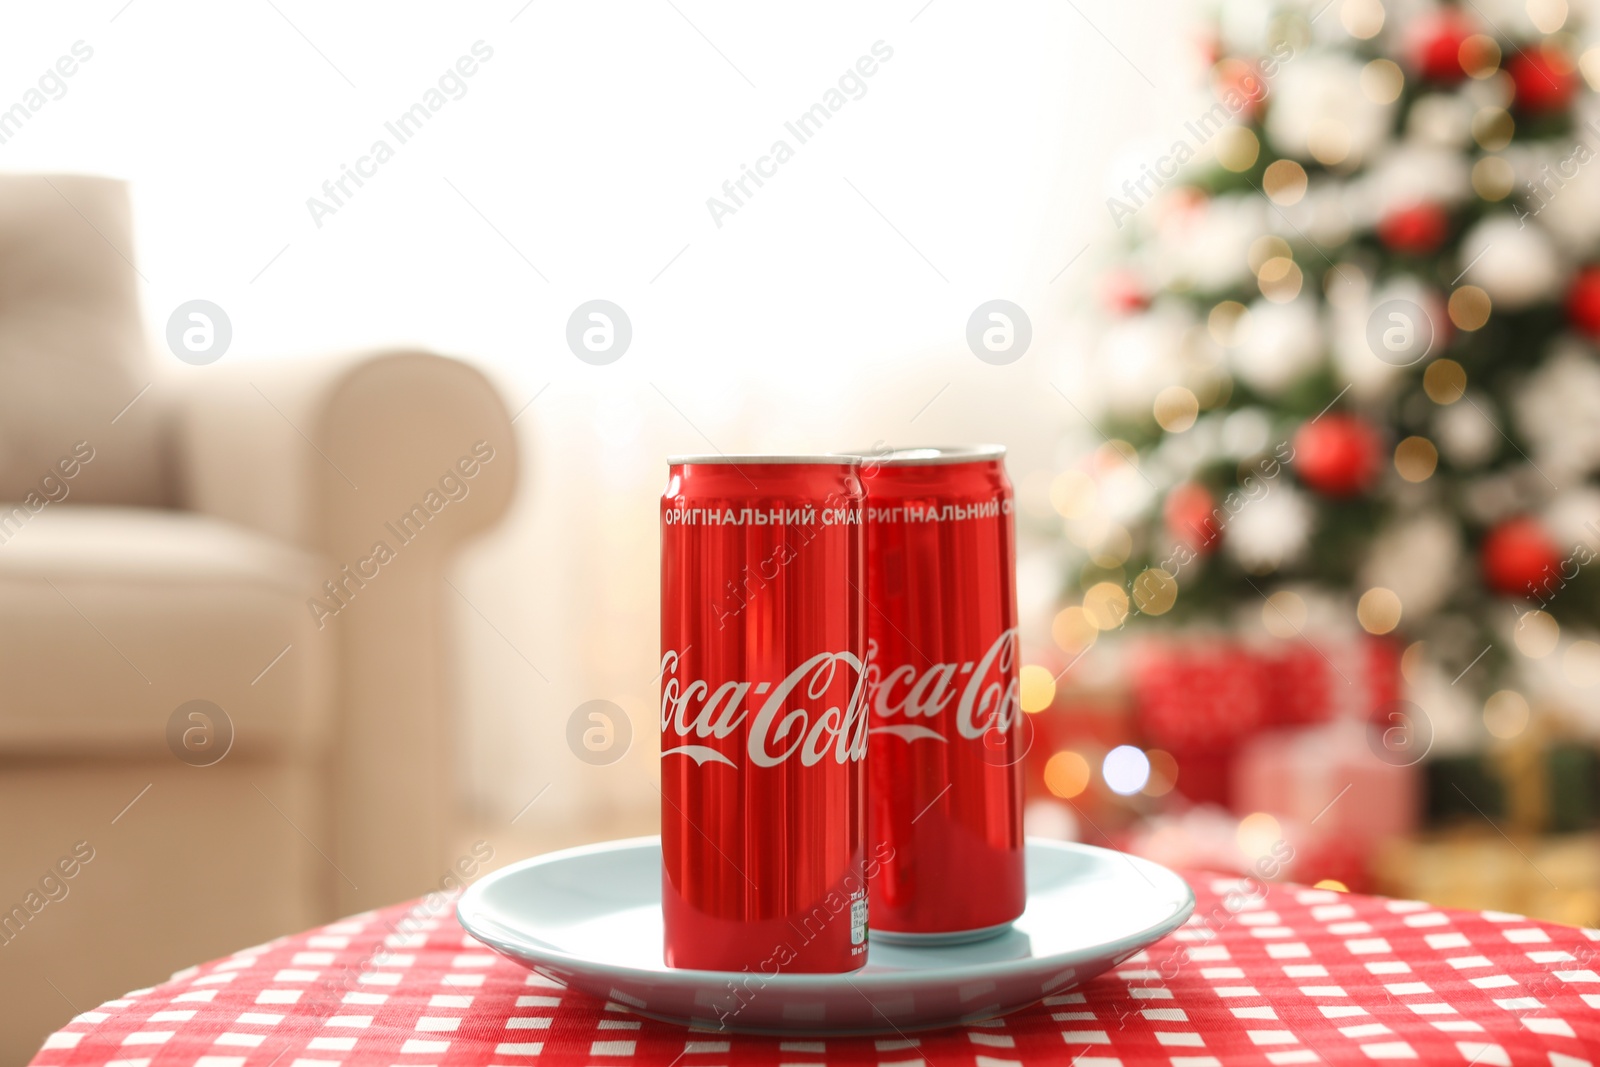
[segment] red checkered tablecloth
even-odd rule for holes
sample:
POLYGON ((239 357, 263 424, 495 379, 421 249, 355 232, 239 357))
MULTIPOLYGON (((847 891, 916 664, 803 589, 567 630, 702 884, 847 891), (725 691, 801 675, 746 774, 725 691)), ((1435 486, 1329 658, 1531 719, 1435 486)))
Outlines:
POLYGON ((1283 886, 1191 873, 1199 905, 1188 926, 1084 987, 1007 1018, 931 1034, 881 1038, 766 1038, 690 1030, 641 1019, 617 1005, 566 990, 492 954, 463 931, 437 899, 373 912, 237 953, 85 1012, 48 1040, 33 1062, 38 1067, 334 1067, 553 1065, 871 1064, 981 1067, 1072 1062, 1079 1066, 1339 1063, 1410 1059, 1430 1064, 1575 1066, 1600 1063, 1600 931, 1562 927, 1508 914, 1445 911, 1426 904, 1283 886))

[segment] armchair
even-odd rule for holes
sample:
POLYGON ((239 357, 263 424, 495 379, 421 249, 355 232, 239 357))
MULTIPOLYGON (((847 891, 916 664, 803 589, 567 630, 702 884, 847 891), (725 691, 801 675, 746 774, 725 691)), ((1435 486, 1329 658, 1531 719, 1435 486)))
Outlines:
POLYGON ((0 715, 0 993, 9 1008, 0 1022, 0 1061, 21 1063, 65 1019, 129 988, 162 980, 178 966, 435 887, 446 872, 455 803, 449 687, 452 599, 447 572, 460 546, 503 516, 517 482, 518 457, 508 412, 484 376, 464 364, 420 351, 386 351, 312 362, 231 362, 166 374, 144 346, 125 187, 103 178, 0 175, 0 715))

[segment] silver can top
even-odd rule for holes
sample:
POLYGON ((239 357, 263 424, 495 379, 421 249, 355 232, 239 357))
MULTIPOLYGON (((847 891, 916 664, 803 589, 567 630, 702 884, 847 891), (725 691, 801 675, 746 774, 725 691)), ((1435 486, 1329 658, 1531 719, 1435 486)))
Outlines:
POLYGON ((786 454, 780 453, 758 454, 739 454, 708 453, 671 455, 667 457, 668 466, 717 464, 730 465, 785 464, 808 465, 860 465, 861 457, 855 454, 839 453, 813 454, 786 454))
POLYGON ((1001 460, 1006 452, 1005 446, 994 444, 912 447, 891 450, 886 452, 864 451, 858 454, 862 462, 870 464, 906 466, 911 465, 932 465, 1001 460))

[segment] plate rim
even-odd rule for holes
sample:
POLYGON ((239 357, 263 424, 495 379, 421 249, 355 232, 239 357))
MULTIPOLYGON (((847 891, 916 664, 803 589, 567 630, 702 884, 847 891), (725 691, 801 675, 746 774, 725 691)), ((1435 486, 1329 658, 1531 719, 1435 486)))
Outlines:
MULTIPOLYGON (((1168 917, 1126 937, 1096 943, 1092 948, 1020 960, 1004 960, 911 972, 897 971, 870 973, 863 969, 841 972, 764 974, 764 986, 774 984, 797 991, 829 989, 844 979, 864 991, 894 991, 927 984, 942 985, 953 979, 968 979, 993 973, 1014 974, 1019 970, 1053 968, 1139 950, 1167 936, 1189 920, 1197 903, 1193 889, 1180 875, 1159 863, 1116 850, 1075 842, 1026 837, 1024 847, 1119 856, 1136 867, 1146 866, 1172 879, 1182 891, 1182 901, 1168 917)), ((454 911, 457 922, 473 937, 524 966, 564 966, 595 973, 636 977, 646 981, 697 988, 754 972, 674 968, 654 970, 602 962, 557 948, 541 949, 531 964, 527 950, 480 931, 467 918, 491 885, 527 870, 585 856, 660 846, 660 835, 644 835, 581 845, 529 857, 491 872, 468 887, 457 900, 454 911)), ((896 950, 906 950, 909 946, 895 945, 896 950)))

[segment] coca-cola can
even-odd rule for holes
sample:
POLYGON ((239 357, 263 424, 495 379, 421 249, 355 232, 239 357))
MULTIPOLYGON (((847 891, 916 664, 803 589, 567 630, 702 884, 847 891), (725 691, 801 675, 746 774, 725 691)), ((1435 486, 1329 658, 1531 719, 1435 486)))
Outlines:
POLYGON ((884 855, 869 885, 873 935, 887 942, 954 943, 996 935, 1022 914, 1026 901, 1021 805, 1024 722, 1019 699, 1013 498, 1001 446, 905 448, 864 454, 862 480, 866 490, 869 839, 884 855))
POLYGON ((730 989, 735 1004, 777 973, 844 972, 863 967, 867 953, 867 887, 864 761, 866 757, 863 498, 856 456, 672 456, 662 505, 660 728, 665 962, 671 967, 748 972, 748 981, 730 989))

